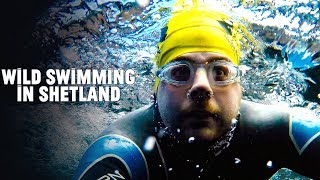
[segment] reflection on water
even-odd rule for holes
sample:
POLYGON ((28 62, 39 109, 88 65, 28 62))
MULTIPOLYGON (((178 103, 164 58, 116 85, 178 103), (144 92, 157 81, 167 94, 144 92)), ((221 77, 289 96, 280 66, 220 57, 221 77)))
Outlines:
MULTIPOLYGON (((32 129, 25 135, 30 139, 26 150, 32 154, 38 151, 35 146, 45 147, 42 151, 42 157, 32 157, 40 173, 57 172, 55 176, 62 177, 71 177, 78 160, 86 147, 102 129, 121 115, 152 102, 153 86, 154 80, 152 59, 157 50, 156 46, 159 38, 160 29, 169 16, 173 2, 164 0, 142 1, 138 4, 133 0, 74 0, 67 3, 63 1, 56 1, 39 19, 35 28, 33 45, 39 47, 44 55, 43 68, 70 68, 87 69, 130 68, 135 70, 137 74, 135 86, 126 85, 120 86, 122 93, 120 102, 96 102, 76 104, 50 104, 33 106, 31 111, 37 111, 41 118, 30 112, 31 107, 25 106, 20 109, 31 118, 26 119, 26 129, 32 129), (32 140, 43 129, 48 129, 40 142, 32 140), (55 143, 57 139, 63 138, 65 143, 55 143), (71 117, 66 120, 60 121, 65 117, 71 117), (97 118, 93 118, 92 110, 97 118), (37 163, 40 158, 42 163, 37 163)), ((283 103, 289 106, 299 106, 309 108, 320 116, 320 90, 319 86, 320 80, 318 67, 320 46, 319 9, 320 3, 316 0, 292 0, 288 1, 250 0, 243 1, 231 0, 216 1, 215 6, 220 10, 235 16, 248 25, 249 29, 262 44, 263 54, 246 50, 242 63, 247 69, 246 75, 242 80, 244 99, 271 104, 283 103), (312 94, 306 95, 309 91, 316 92, 312 94)))

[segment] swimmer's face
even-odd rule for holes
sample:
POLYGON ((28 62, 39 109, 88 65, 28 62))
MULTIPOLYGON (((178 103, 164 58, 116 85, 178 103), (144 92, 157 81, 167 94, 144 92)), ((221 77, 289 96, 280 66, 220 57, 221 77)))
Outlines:
MULTIPOLYGON (((190 137, 194 137, 198 141, 215 141, 222 135, 228 131, 232 123, 232 119, 238 115, 242 95, 241 88, 238 82, 235 82, 227 85, 221 86, 214 85, 212 82, 212 74, 208 73, 209 67, 198 65, 209 63, 213 61, 230 61, 227 57, 217 53, 203 52, 197 52, 193 53, 188 53, 181 56, 173 61, 186 60, 195 66, 192 79, 189 79, 189 83, 181 84, 178 85, 170 82, 161 80, 161 81, 158 87, 157 96, 159 111, 164 124, 171 129, 171 131, 176 133, 176 135, 187 141, 190 137)), ((183 79, 187 72, 183 71, 173 75, 183 79)), ((177 72, 170 71, 171 74, 177 72)))

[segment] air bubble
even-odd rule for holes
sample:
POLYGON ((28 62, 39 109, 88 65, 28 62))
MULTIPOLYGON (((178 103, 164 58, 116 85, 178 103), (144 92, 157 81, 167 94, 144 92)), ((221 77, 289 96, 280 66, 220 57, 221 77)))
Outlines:
POLYGON ((153 136, 149 136, 146 141, 144 145, 144 150, 149 151, 150 151, 154 148, 156 140, 157 139, 153 136))
POLYGON ((239 164, 241 161, 239 158, 235 158, 235 164, 239 164))
POLYGON ((190 137, 188 140, 188 143, 193 143, 195 139, 194 137, 190 137))
POLYGON ((114 28, 110 30, 110 33, 114 34, 117 33, 118 30, 114 28))
POLYGON ((150 1, 148 0, 136 0, 137 4, 142 8, 144 8, 149 5, 150 1))

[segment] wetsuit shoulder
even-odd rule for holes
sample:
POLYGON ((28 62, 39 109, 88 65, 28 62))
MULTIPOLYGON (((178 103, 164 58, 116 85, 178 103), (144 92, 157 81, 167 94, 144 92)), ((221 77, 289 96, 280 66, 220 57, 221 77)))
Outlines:
POLYGON ((316 139, 320 137, 320 121, 318 117, 310 110, 306 108, 300 107, 296 107, 290 108, 286 106, 276 105, 265 105, 247 101, 243 101, 241 105, 241 121, 242 129, 250 134, 265 134, 265 136, 274 137, 278 137, 272 140, 274 144, 277 139, 277 141, 284 140, 288 140, 295 148, 301 155, 305 149, 316 139))
POLYGON ((254 154, 258 157, 255 158, 261 158, 263 157, 275 160, 289 158, 297 155, 298 154, 290 138, 289 133, 289 113, 287 112, 285 107, 271 105, 267 105, 246 101, 242 101, 240 112, 239 133, 240 131, 239 145, 246 144, 245 146, 239 146, 240 148, 245 147, 252 150, 252 152, 258 152, 254 154))
POLYGON ((113 123, 104 130, 99 136, 99 137, 104 136, 110 134, 116 134, 124 136, 129 138, 135 142, 140 146, 144 143, 145 138, 154 132, 153 111, 153 105, 148 105, 141 108, 131 112, 120 118, 113 123))
POLYGON ((288 126, 289 114, 286 110, 285 111, 286 107, 270 105, 266 105, 248 101, 242 99, 240 111, 241 117, 241 122, 242 128, 245 128, 245 131, 255 131, 253 132, 279 129, 283 130, 283 128, 287 128, 288 126))
POLYGON ((126 115, 108 127, 88 148, 81 159, 77 170, 73 179, 132 179, 141 180, 149 178, 149 171, 146 158, 144 153, 142 150, 142 144, 146 139, 151 130, 152 122, 153 116, 152 106, 147 106, 126 115))
POLYGON ((294 107, 289 110, 290 117, 289 120, 289 135, 295 146, 300 155, 301 154, 314 142, 317 138, 319 142, 320 138, 320 121, 319 117, 317 117, 315 113, 308 109, 299 107, 294 107))
POLYGON ((255 158, 265 158, 264 161, 272 160, 279 167, 287 167, 297 172, 307 176, 319 178, 319 172, 320 168, 315 168, 312 162, 316 162, 320 161, 320 156, 316 155, 320 150, 320 121, 316 114, 307 108, 297 107, 290 108, 285 106, 264 105, 247 101, 243 101, 241 105, 240 132, 239 145, 239 149, 242 150, 242 147, 248 146, 244 152, 252 155, 259 156, 255 158), (244 146, 243 143, 247 144, 244 146))

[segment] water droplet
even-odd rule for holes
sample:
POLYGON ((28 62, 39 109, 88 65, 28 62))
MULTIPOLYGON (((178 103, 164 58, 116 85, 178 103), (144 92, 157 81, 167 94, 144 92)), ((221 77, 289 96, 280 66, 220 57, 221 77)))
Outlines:
POLYGON ((114 28, 110 30, 110 33, 114 34, 117 33, 117 29, 114 28))
POLYGON ((180 133, 180 129, 178 127, 177 129, 177 133, 180 133))
POLYGON ((157 21, 160 20, 161 17, 160 14, 156 14, 152 16, 153 20, 157 21))
POLYGON ((203 168, 199 171, 202 172, 203 172, 203 168))
POLYGON ((239 121, 237 119, 232 119, 232 124, 235 124, 239 121))
POLYGON ((239 158, 235 158, 235 164, 239 164, 241 161, 239 158))
POLYGON ((194 137, 190 137, 188 140, 189 143, 193 143, 195 139, 194 137))
POLYGON ((100 5, 104 4, 108 2, 108 0, 97 0, 97 4, 100 5))
POLYGON ((142 8, 144 8, 149 5, 150 1, 151 0, 136 0, 137 4, 142 8))
POLYGON ((169 168, 168 171, 172 171, 173 169, 174 168, 169 168))
POLYGON ((145 142, 144 146, 144 150, 149 151, 150 151, 154 148, 156 140, 157 139, 153 136, 149 136, 145 142))
POLYGON ((136 28, 131 24, 129 24, 128 27, 129 27, 133 30, 136 28))
POLYGON ((159 166, 160 167, 162 167, 161 163, 159 166))
POLYGON ((199 165, 196 165, 196 168, 199 168, 199 165))
POLYGON ((274 163, 270 160, 269 160, 266 165, 267 165, 268 168, 272 168, 273 164, 274 163))

